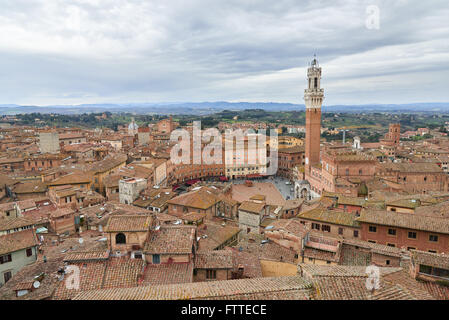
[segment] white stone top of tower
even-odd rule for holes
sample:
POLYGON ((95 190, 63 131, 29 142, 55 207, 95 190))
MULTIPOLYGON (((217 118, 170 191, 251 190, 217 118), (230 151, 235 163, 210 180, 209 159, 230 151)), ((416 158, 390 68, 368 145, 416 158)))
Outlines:
POLYGON ((307 71, 308 85, 304 92, 304 97, 306 108, 321 108, 324 97, 324 89, 321 88, 321 69, 315 56, 311 63, 307 71))

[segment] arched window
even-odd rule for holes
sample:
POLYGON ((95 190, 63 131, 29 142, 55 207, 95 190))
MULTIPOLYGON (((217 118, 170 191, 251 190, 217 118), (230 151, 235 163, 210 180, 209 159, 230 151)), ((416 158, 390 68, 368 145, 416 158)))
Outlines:
POLYGON ((117 244, 126 244, 126 236, 122 233, 118 233, 115 238, 116 245, 117 244))
POLYGON ((318 79, 316 76, 314 79, 314 88, 317 88, 318 84, 318 79))

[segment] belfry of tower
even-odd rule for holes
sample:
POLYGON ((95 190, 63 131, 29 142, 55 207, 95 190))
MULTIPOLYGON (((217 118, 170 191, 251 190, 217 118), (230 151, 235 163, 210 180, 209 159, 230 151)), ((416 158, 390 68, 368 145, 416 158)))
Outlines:
POLYGON ((306 174, 310 172, 311 165, 312 166, 320 163, 320 146, 321 124, 321 108, 324 97, 324 90, 320 87, 321 77, 321 67, 319 67, 318 61, 314 58, 309 67, 307 72, 308 82, 308 86, 304 93, 304 97, 306 109, 306 130, 305 153, 305 168, 306 174))

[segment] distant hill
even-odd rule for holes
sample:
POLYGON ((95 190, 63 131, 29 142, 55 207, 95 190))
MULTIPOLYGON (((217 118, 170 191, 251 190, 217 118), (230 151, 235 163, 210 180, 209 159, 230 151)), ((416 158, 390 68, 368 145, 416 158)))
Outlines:
MULTIPOLYGON (((128 112, 139 114, 184 114, 203 115, 215 113, 224 110, 229 110, 262 109, 268 111, 282 111, 305 110, 304 104, 299 104, 268 102, 231 102, 220 101, 216 102, 193 102, 151 103, 97 104, 65 105, 31 106, 8 104, 0 105, 0 115, 10 115, 24 113, 54 113, 67 114, 96 113, 108 111, 113 113, 128 112)), ((409 113, 424 112, 449 113, 449 103, 416 103, 414 104, 377 104, 355 105, 337 105, 323 106, 323 112, 329 112, 358 113, 388 112, 409 113)))

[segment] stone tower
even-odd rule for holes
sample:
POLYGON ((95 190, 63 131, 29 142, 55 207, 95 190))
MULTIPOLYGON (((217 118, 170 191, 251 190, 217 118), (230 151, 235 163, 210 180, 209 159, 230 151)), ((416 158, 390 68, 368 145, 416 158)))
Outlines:
POLYGON ((389 125, 389 131, 387 135, 387 138, 393 141, 393 143, 395 146, 399 145, 400 135, 400 129, 401 127, 399 123, 394 123, 389 125))
POLYGON ((321 74, 321 68, 318 64, 318 61, 314 58, 309 67, 307 72, 308 82, 308 86, 304 93, 304 97, 306 109, 306 130, 305 153, 305 165, 307 174, 311 166, 320 163, 320 146, 321 124, 321 108, 324 97, 324 90, 320 88, 321 74))
POLYGON ((57 131, 55 130, 46 130, 39 132, 39 144, 40 152, 43 153, 49 153, 56 154, 60 152, 60 146, 59 135, 57 131))

